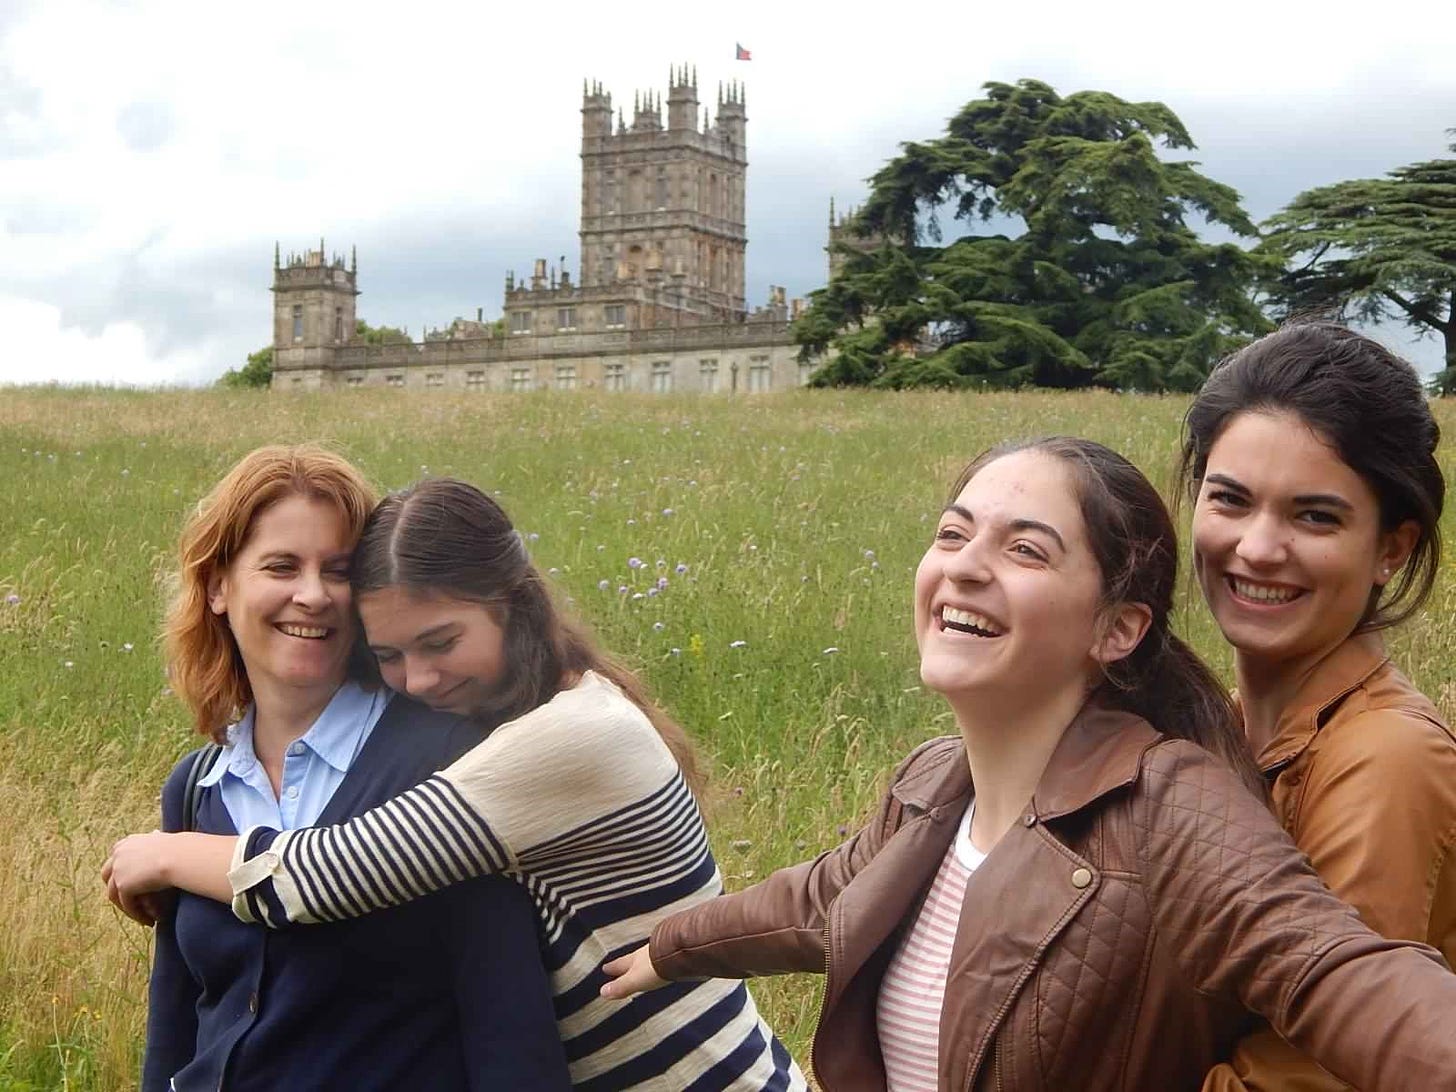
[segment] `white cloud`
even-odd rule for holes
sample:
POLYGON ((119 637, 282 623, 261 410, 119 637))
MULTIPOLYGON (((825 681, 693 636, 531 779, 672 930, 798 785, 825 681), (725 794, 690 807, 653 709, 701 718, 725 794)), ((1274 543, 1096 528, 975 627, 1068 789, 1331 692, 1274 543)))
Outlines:
POLYGON ((750 178, 750 297, 772 281, 802 295, 820 274, 824 207, 831 192, 850 201, 899 140, 928 136, 987 79, 1044 78, 1065 92, 1089 86, 1168 103, 1190 124, 1211 174, 1275 204, 1307 186, 1440 153, 1456 104, 1456 73, 1448 62, 1446 5, 1420 0, 1383 22, 1367 6, 1324 4, 1315 20, 1290 5, 1231 0, 1210 11, 1149 2, 979 6, 939 2, 902 10, 819 4, 689 5, 648 0, 634 4, 468 5, 422 0, 407 5, 266 0, 241 7, 158 0, 122 4, 52 0, 9 10, 0 21, 0 288, 10 318, 25 317, 30 357, 7 348, 0 381, 30 381, 43 358, 58 379, 95 380, 104 345, 134 381, 198 381, 237 364, 269 337, 271 243, 298 250, 324 232, 333 249, 360 242, 364 315, 391 324, 447 321, 468 300, 495 306, 504 269, 575 250, 579 89, 584 75, 602 80, 629 113, 634 88, 664 90, 669 63, 697 63, 703 97, 711 103, 720 78, 748 83, 750 178), (735 40, 754 50, 753 62, 732 61, 735 40), (424 232, 404 254, 400 235, 424 232))

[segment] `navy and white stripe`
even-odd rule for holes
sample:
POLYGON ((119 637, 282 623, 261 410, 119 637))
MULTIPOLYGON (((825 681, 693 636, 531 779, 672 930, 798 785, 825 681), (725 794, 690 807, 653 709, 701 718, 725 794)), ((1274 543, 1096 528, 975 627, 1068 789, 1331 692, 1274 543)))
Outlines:
POLYGON ((679 983, 622 1003, 601 998, 602 963, 641 945, 662 917, 720 894, 722 885, 695 802, 665 744, 640 709, 603 678, 588 672, 578 685, 500 729, 450 767, 415 788, 356 819, 334 827, 284 832, 252 830, 241 841, 233 875, 237 916, 276 927, 288 922, 334 921, 405 902, 472 876, 503 872, 523 884, 537 906, 545 964, 552 979, 557 1021, 576 1088, 650 1090, 805 1089, 803 1076, 763 1022, 742 982, 679 983))

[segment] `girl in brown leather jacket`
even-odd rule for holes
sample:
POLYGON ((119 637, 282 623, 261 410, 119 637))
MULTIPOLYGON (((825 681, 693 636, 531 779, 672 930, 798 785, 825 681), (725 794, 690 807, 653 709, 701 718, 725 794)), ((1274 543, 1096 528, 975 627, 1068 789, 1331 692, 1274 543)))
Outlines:
POLYGON ((900 766, 877 814, 851 840, 815 859, 663 921, 643 949, 608 964, 610 998, 681 978, 818 971, 828 978, 812 1058, 825 1092, 868 1090, 1194 1089, 1248 1027, 1250 1010, 1334 1071, 1366 1090, 1456 1087, 1456 979, 1424 945, 1381 939, 1324 888, 1257 794, 1260 786, 1223 688, 1169 628, 1178 554, 1173 526, 1157 492, 1126 460, 1094 442, 1060 438, 998 449, 974 461, 957 481, 915 579, 914 621, 924 683, 947 697, 961 734, 922 745, 900 766))
MULTIPOLYGON (((1456 741, 1434 705, 1387 659, 1381 632, 1414 614, 1428 597, 1437 571, 1445 484, 1435 454, 1440 433, 1414 370, 1377 343, 1333 322, 1290 324, 1233 355, 1216 368, 1187 414, 1182 465, 1185 490, 1194 500, 1192 531, 1196 574, 1212 615, 1234 650, 1238 700, 1248 744, 1270 785, 1275 814, 1334 893, 1355 907, 1366 924, 1384 936, 1426 941, 1456 960, 1456 741)), ((1348 1088, 1265 1028, 1240 1043, 1230 1061, 1208 1074, 1209 1091, 1299 1088, 1303 1092, 1348 1088)))

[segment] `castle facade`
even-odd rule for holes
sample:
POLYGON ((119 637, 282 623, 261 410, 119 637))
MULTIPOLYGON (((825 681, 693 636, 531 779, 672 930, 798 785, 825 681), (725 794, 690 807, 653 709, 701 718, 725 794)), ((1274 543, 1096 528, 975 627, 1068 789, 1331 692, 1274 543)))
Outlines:
POLYGON ((274 248, 274 387, 288 389, 376 386, 514 391, 590 388, 618 391, 758 392, 804 385, 814 365, 799 363, 789 326, 803 305, 774 286, 766 303, 749 311, 745 297, 746 100, 740 84, 719 88, 714 116, 699 102, 695 70, 672 70, 666 103, 655 92, 635 97, 630 124, 599 83, 582 87, 580 265, 576 278, 538 258, 529 279, 506 275, 502 321, 458 319, 416 343, 366 344, 356 335, 357 259, 312 250, 285 258, 274 248))

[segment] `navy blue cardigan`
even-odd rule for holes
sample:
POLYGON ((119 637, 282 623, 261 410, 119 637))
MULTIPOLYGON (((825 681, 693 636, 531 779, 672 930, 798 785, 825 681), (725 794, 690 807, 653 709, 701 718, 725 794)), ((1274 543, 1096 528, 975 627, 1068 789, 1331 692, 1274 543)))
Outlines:
MULTIPOLYGON (((239 922, 225 905, 182 893, 173 916, 157 925, 142 1092, 213 1090, 435 1090, 566 1089, 571 1087, 555 1022, 550 985, 541 960, 534 907, 522 887, 497 876, 450 886, 434 896, 337 924, 273 931, 239 922)), ((433 712, 396 695, 319 819, 320 825, 341 822, 410 788, 481 740, 482 730, 453 717, 433 712)), ((216 786, 201 790, 196 830, 237 834, 216 786)), ((189 755, 174 769, 163 790, 163 827, 179 830, 189 755)))

